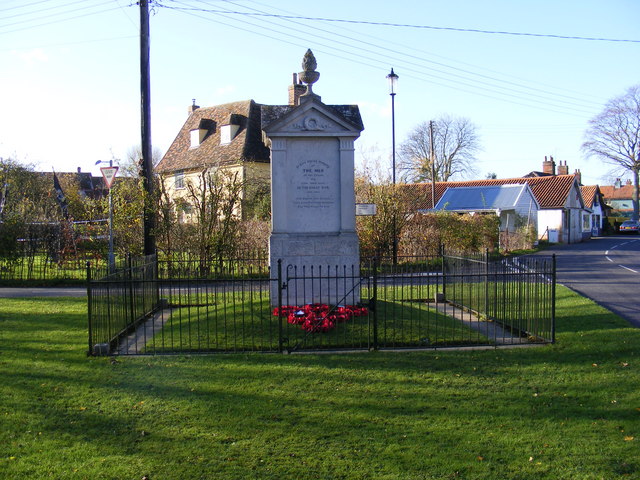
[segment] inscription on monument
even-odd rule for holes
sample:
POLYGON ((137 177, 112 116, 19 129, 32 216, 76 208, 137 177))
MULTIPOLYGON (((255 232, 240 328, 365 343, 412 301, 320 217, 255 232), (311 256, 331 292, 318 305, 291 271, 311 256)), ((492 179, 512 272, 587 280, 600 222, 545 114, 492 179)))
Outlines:
POLYGON ((340 211, 341 193, 339 164, 337 160, 338 154, 338 145, 335 139, 316 139, 309 141, 293 141, 288 144, 291 152, 288 173, 289 177, 287 190, 288 204, 287 224, 291 232, 331 232, 340 231, 340 211))
POLYGON ((296 209, 312 209, 320 211, 329 209, 336 205, 335 190, 335 185, 332 185, 331 165, 321 160, 306 160, 296 164, 295 187, 295 191, 293 199, 293 204, 296 209))

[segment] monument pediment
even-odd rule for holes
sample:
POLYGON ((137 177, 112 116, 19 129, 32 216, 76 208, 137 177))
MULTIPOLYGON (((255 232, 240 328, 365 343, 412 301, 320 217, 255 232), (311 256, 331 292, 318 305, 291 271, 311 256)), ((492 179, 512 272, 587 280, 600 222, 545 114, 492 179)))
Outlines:
POLYGON ((286 106, 263 106, 262 119, 262 129, 270 136, 307 136, 311 133, 315 136, 359 136, 363 128, 358 109, 356 105, 340 105, 330 106, 316 100, 311 100, 294 107, 286 106))

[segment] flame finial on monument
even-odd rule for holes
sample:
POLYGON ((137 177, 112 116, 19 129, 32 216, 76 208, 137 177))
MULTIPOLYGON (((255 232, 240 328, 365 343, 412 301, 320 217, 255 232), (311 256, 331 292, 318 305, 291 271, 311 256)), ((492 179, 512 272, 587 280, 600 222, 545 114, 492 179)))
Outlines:
POLYGON ((306 93, 301 96, 303 97, 314 97, 319 99, 320 97, 312 92, 312 85, 320 78, 320 73, 316 71, 317 63, 311 49, 308 49, 303 58, 302 65, 303 71, 299 73, 298 78, 299 76, 300 81, 306 84, 307 89, 306 93))

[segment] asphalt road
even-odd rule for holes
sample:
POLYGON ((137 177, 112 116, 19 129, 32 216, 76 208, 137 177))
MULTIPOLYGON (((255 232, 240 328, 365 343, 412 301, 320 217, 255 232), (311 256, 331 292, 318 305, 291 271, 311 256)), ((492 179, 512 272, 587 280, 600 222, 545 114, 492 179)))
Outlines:
POLYGON ((37 297, 79 297, 86 296, 87 292, 87 289, 82 287, 43 287, 33 288, 27 287, 23 288, 13 287, 7 288, 0 288, 0 298, 14 298, 37 297))
POLYGON ((543 255, 557 254, 557 282, 592 300, 624 318, 636 327, 640 327, 640 236, 636 235, 599 237, 583 243, 557 246, 539 253, 543 255))

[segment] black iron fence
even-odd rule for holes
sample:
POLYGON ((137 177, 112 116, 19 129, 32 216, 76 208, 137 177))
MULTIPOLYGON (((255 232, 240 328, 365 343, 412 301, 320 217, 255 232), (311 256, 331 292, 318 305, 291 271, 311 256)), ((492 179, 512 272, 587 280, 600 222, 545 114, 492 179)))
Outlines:
POLYGON ((13 255, 0 258, 0 283, 13 286, 17 285, 58 284, 71 284, 75 283, 82 284, 86 279, 86 264, 89 260, 94 266, 98 265, 102 267, 106 266, 106 260, 101 260, 95 256, 83 256, 75 255, 66 257, 58 255, 52 255, 49 251, 39 251, 13 255))
POLYGON ((443 296, 447 302, 484 320, 490 321, 500 326, 499 333, 506 337, 518 336, 533 339, 543 339, 551 342, 555 341, 555 256, 546 257, 538 256, 502 257, 498 255, 491 255, 487 252, 483 254, 467 255, 443 254, 443 296))
POLYGON ((118 266, 117 271, 88 281, 89 315, 89 353, 94 354, 142 354, 232 352, 301 352, 306 351, 426 348, 519 344, 554 341, 555 259, 543 257, 509 259, 474 256, 441 255, 437 257, 403 258, 395 265, 373 259, 356 266, 313 266, 301 270, 279 263, 270 270, 265 259, 248 258, 219 262, 214 266, 207 266, 197 261, 166 262, 150 257, 118 266))

